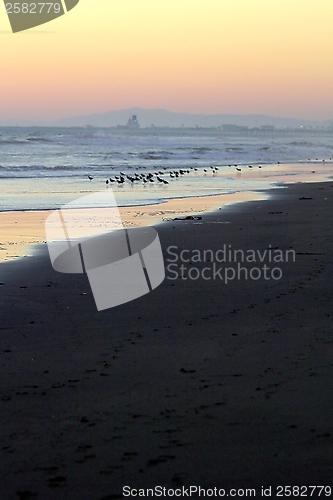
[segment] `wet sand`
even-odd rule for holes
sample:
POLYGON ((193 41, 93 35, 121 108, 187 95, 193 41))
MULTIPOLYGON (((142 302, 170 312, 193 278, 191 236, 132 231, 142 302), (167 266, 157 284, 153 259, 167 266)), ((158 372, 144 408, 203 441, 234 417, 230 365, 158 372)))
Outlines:
MULTIPOLYGON (((229 206, 214 213, 206 213, 201 220, 175 221, 157 225, 166 261, 170 256, 167 248, 171 245, 180 250, 221 249, 225 244, 241 250, 295 249, 296 262, 278 263, 284 274, 280 280, 233 280, 226 285, 221 279, 171 280, 169 272, 163 284, 151 293, 132 302, 98 314, 86 276, 63 275, 53 271, 43 245, 34 257, 0 265, 1 386, 1 498, 90 499, 122 498, 122 487, 145 488, 160 485, 172 488, 195 485, 205 488, 256 488, 259 498, 261 486, 294 485, 328 485, 332 483, 333 437, 332 410, 333 376, 332 304, 333 252, 332 222, 333 200, 333 183, 293 185, 273 193, 270 199, 229 206)), ((201 270, 213 263, 191 263, 201 270)))
MULTIPOLYGON (((202 212, 212 211, 232 203, 236 203, 253 200, 266 199, 267 193, 244 192, 240 193, 236 193, 213 196, 208 196, 188 198, 172 199, 159 204, 142 206, 119 207, 120 216, 125 227, 140 226, 149 226, 170 218, 175 217, 198 214, 202 212)), ((31 255, 32 251, 31 245, 46 243, 45 226, 45 222, 47 218, 52 212, 47 210, 37 211, 18 211, 0 212, 0 262, 9 261, 23 256, 31 255)))

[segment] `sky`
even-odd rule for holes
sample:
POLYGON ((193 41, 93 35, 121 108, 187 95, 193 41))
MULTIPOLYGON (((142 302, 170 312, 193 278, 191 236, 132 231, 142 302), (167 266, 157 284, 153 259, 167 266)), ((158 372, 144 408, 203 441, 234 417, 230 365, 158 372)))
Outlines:
POLYGON ((221 113, 256 114, 307 119, 333 119, 333 0, 80 0, 79 4, 65 15, 46 24, 24 32, 12 34, 3 1, 0 5, 0 119, 22 119, 47 120, 129 108, 135 106, 151 109, 158 108, 179 112, 217 114, 221 113))

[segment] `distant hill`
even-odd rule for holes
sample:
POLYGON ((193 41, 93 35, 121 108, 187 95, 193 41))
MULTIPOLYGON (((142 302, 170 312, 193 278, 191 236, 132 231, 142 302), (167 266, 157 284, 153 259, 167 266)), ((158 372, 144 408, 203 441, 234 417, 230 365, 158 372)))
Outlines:
POLYGON ((68 118, 65 118, 50 122, 29 121, 19 120, 9 120, 1 122, 1 125, 39 126, 71 127, 76 126, 80 127, 89 125, 97 127, 115 127, 118 125, 126 125, 129 117, 134 114, 137 116, 140 126, 144 128, 154 125, 156 127, 193 127, 197 126, 204 127, 215 127, 228 124, 243 126, 254 127, 265 125, 272 125, 278 128, 306 126, 319 127, 333 125, 333 120, 320 121, 304 120, 289 118, 280 118, 262 115, 204 114, 177 113, 161 109, 155 109, 149 110, 137 107, 127 109, 97 114, 86 115, 68 118))
MULTIPOLYGON (((324 122, 305 120, 278 118, 262 115, 248 115, 212 114, 208 115, 202 114, 176 113, 161 109, 148 110, 137 107, 127 109, 123 110, 85 116, 81 116, 65 119, 57 120, 53 125, 60 126, 81 126, 88 125, 107 127, 121 125, 125 125, 131 115, 136 114, 141 127, 150 127, 152 124, 157 127, 193 127, 197 126, 204 127, 216 127, 225 124, 232 124, 252 127, 264 125, 272 125, 276 127, 297 127, 301 125, 314 126, 323 126, 324 122)), ((325 122, 328 126, 330 122, 325 122)))

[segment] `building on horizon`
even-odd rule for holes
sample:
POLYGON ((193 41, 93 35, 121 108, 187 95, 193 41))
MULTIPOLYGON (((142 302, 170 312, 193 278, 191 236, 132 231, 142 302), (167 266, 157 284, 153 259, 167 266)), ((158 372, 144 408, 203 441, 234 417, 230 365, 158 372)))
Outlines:
POLYGON ((137 115, 132 115, 128 120, 127 124, 127 128, 132 129, 139 129, 140 127, 140 125, 137 118, 137 115))

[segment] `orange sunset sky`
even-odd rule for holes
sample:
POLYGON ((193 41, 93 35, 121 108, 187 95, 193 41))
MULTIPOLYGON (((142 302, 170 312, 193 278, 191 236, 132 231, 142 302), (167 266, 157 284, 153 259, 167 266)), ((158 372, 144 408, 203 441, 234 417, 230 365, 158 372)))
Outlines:
POLYGON ((149 108, 162 108, 174 111, 196 113, 261 113, 276 116, 316 119, 333 119, 333 0, 80 0, 79 4, 69 13, 47 24, 25 32, 12 34, 3 1, 0 5, 0 119, 49 119, 101 112, 138 106, 149 108))

